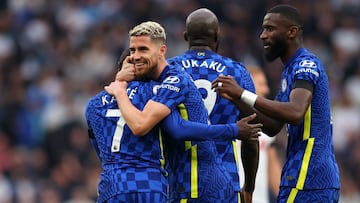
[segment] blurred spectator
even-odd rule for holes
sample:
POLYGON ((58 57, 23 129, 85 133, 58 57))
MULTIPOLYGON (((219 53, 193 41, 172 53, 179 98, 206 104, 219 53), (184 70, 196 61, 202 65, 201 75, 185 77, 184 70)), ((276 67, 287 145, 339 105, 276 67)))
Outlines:
MULTIPOLYGON (((277 153, 277 148, 274 142, 279 139, 278 136, 282 136, 282 134, 285 134, 284 130, 275 137, 270 137, 263 132, 259 138, 259 161, 258 170, 256 176, 255 189, 253 195, 253 203, 267 203, 275 201, 279 191, 280 186, 281 174, 283 164, 283 159, 285 159, 285 154, 281 159, 277 153)), ((252 77, 256 90, 256 94, 262 97, 266 97, 269 95, 270 91, 266 77, 266 76, 262 68, 257 65, 252 65, 248 64, 246 66, 248 70, 252 77)), ((244 172, 239 169, 240 174, 240 180, 244 180, 244 172)), ((240 169, 243 167, 241 162, 239 162, 240 167, 238 168, 240 169)), ((238 147, 242 147, 240 146, 238 141, 238 147)), ((241 155, 241 149, 240 152, 241 155)))
POLYGON ((349 145, 352 139, 352 136, 359 136, 360 130, 360 106, 356 106, 354 101, 351 98, 350 92, 345 89, 339 99, 338 104, 334 105, 332 110, 333 118, 333 128, 334 150, 338 153, 344 152, 349 145))

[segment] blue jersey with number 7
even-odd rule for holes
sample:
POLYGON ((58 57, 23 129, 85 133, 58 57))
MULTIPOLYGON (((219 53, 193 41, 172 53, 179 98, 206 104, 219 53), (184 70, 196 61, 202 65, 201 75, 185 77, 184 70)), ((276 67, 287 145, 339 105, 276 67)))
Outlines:
MULTIPOLYGON (((167 174, 164 168, 164 164, 162 137, 158 127, 153 128, 146 136, 134 136, 122 117, 115 98, 104 91, 102 92, 90 99, 86 108, 86 118, 89 129, 91 129, 95 138, 103 170, 101 174, 100 181, 98 188, 99 194, 98 202, 102 202, 110 197, 120 193, 145 192, 160 192, 167 195, 167 174)), ((142 93, 143 89, 135 83, 130 84, 127 90, 132 104, 142 110, 148 99, 148 95, 142 93)))

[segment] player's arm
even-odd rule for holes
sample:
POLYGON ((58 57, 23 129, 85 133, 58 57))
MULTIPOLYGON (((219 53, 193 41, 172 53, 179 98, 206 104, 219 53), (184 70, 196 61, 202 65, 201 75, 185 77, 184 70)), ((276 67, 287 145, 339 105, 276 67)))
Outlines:
POLYGON ((171 112, 169 108, 165 105, 161 103, 150 100, 147 102, 143 110, 141 111, 134 106, 131 102, 126 92, 127 82, 115 80, 109 86, 105 86, 105 90, 110 94, 115 96, 120 110, 124 119, 134 135, 142 136, 149 132, 150 130, 171 112))
POLYGON ((311 102, 313 85, 307 81, 301 80, 296 81, 293 89, 290 94, 289 102, 281 102, 267 99, 263 97, 259 97, 256 95, 245 90, 237 84, 237 82, 230 76, 220 76, 212 83, 212 87, 223 96, 233 101, 242 112, 256 112, 258 116, 256 121, 263 123, 264 126, 263 131, 269 135, 272 136, 276 135, 282 128, 285 122, 286 123, 297 125, 301 122, 311 102), (218 82, 222 82, 222 86, 218 87, 218 82), (246 92, 245 100, 243 93, 246 92))
POLYGON ((255 186, 256 175, 257 173, 259 161, 259 141, 257 140, 245 140, 241 142, 241 160, 243 165, 244 173, 244 179, 245 177, 244 185, 242 191, 244 195, 245 198, 249 200, 249 198, 252 199, 252 196, 255 186))
POLYGON ((258 140, 258 136, 257 133, 261 130, 262 124, 250 124, 249 122, 254 119, 257 115, 252 115, 248 117, 244 118, 240 120, 236 123, 230 124, 226 124, 210 125, 197 122, 187 121, 183 119, 178 111, 172 111, 161 123, 160 127, 169 134, 169 135, 178 140, 199 140, 197 141, 212 140, 216 141, 225 140, 230 140, 239 139, 243 140, 252 139, 258 140))
POLYGON ((294 84, 294 89, 290 92, 289 102, 283 102, 275 101, 259 97, 255 103, 255 108, 259 111, 263 113, 268 116, 270 116, 282 121, 290 124, 297 125, 301 123, 310 104, 312 99, 312 91, 313 85, 305 80, 297 80, 294 84))

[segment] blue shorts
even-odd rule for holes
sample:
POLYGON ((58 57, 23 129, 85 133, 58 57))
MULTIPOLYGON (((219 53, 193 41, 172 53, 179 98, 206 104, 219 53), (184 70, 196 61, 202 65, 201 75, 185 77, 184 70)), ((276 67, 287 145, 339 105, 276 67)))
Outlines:
POLYGON ((330 189, 308 190, 299 190, 295 188, 285 187, 280 187, 279 195, 278 195, 277 199, 277 203, 337 203, 339 200, 339 196, 340 192, 339 189, 330 189))
POLYGON ((167 198, 165 194, 158 192, 160 193, 134 193, 120 194, 110 198, 103 202, 104 203, 156 203, 167 203, 167 198))

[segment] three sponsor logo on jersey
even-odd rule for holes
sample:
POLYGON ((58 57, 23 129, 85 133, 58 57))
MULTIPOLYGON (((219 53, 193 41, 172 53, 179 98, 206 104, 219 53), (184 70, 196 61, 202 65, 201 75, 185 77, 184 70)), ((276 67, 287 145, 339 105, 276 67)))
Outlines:
POLYGON ((172 91, 179 92, 180 92, 180 88, 173 85, 179 83, 181 81, 179 77, 175 76, 167 76, 169 77, 165 78, 161 85, 155 85, 153 88, 153 94, 154 92, 155 96, 160 88, 164 88, 172 91))
POLYGON ((302 67, 302 68, 296 71, 295 74, 302 73, 310 73, 316 76, 317 77, 319 77, 319 74, 315 68, 317 67, 317 65, 314 61, 310 60, 303 60, 299 62, 299 66, 302 67))
MULTIPOLYGON (((319 73, 316 68, 317 68, 317 64, 314 61, 310 60, 303 60, 298 63, 299 67, 302 67, 296 71, 295 74, 306 73, 310 73, 316 76, 317 77, 319 77, 319 73)), ((281 82, 281 88, 282 92, 285 92, 287 87, 287 83, 286 78, 283 78, 281 82)))

